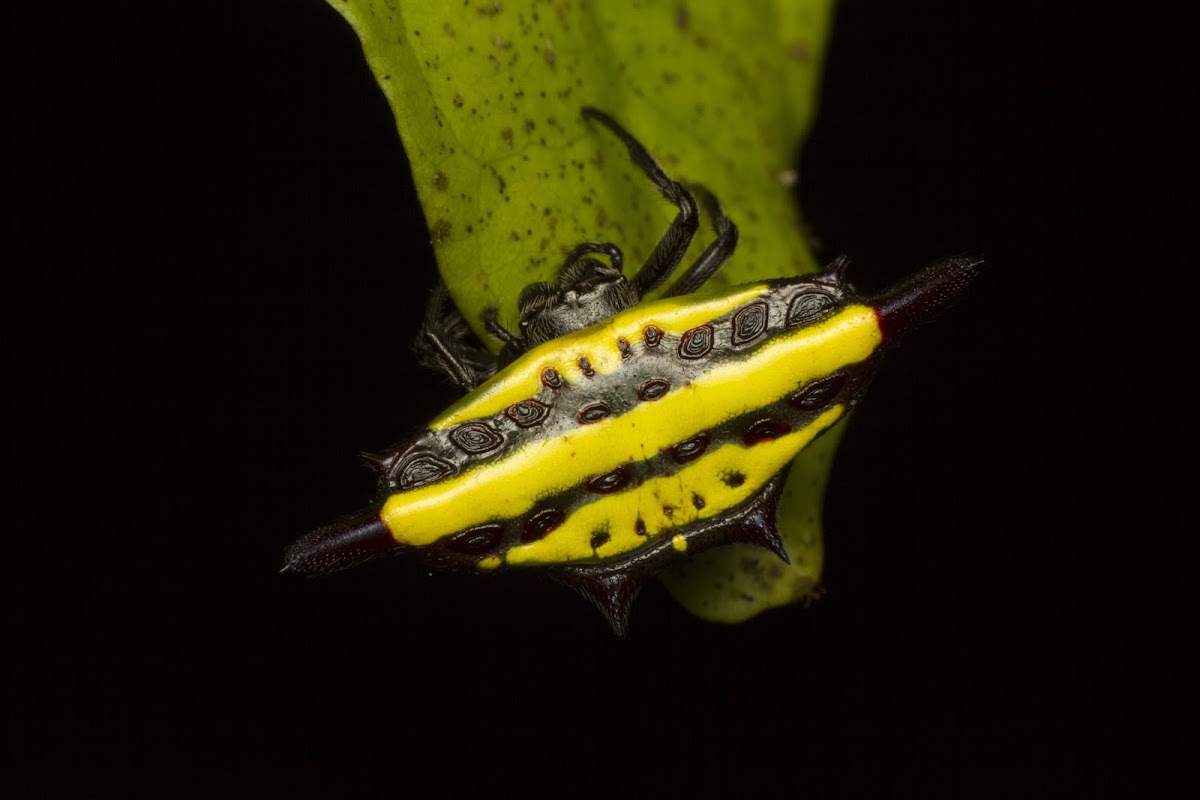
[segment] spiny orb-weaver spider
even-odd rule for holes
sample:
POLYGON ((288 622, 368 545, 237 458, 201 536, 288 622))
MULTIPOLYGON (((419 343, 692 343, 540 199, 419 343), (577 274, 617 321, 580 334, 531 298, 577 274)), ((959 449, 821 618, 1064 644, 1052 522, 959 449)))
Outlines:
POLYGON ((579 590, 603 612, 615 633, 625 635, 630 605, 642 584, 668 564, 719 544, 756 543, 789 560, 774 520, 779 496, 792 458, 854 409, 888 344, 955 301, 979 271, 980 260, 962 256, 939 261, 880 297, 863 300, 846 281, 844 257, 816 275, 746 284, 716 293, 694 294, 734 252, 739 234, 710 191, 673 181, 640 143, 604 112, 584 107, 583 116, 606 127, 625 145, 633 161, 678 213, 642 267, 627 281, 622 250, 608 242, 584 242, 567 254, 556 283, 532 283, 520 294, 518 333, 501 326, 495 307, 484 312, 484 328, 503 344, 498 357, 471 343, 467 323, 450 303, 444 287, 435 288, 416 342, 421 362, 445 374, 469 394, 408 440, 366 460, 379 474, 378 496, 367 510, 303 537, 287 550, 284 571, 311 575, 335 571, 387 553, 419 552, 428 564, 487 572, 513 567, 536 567, 579 590), (717 236, 656 302, 641 302, 675 273, 699 227, 697 196, 717 236))

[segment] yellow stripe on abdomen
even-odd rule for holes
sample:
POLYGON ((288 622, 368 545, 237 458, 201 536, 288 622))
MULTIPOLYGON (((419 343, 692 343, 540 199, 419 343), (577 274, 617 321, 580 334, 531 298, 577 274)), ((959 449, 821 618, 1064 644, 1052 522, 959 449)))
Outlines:
POLYGON ((649 480, 636 490, 601 498, 574 511, 561 526, 539 541, 513 547, 507 552, 506 561, 515 565, 564 562, 617 556, 635 549, 663 534, 696 521, 720 515, 748 500, 817 436, 837 422, 844 413, 844 406, 838 405, 829 409, 806 427, 776 439, 748 446, 730 444, 715 450, 673 475, 649 480), (590 545, 594 532, 606 530, 610 538, 594 551, 590 545), (736 472, 742 479, 732 486, 726 479, 736 472), (638 535, 637 522, 640 518, 645 526, 646 536, 638 535), (703 499, 703 507, 698 509, 694 503, 695 495, 703 499), (672 508, 669 516, 664 508, 672 508))

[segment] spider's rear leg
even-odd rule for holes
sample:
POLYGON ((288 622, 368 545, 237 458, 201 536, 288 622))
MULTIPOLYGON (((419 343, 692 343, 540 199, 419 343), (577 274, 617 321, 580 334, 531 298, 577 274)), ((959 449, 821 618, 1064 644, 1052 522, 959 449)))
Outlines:
POLYGON ((665 293, 665 297, 673 297, 693 292, 705 283, 733 254, 737 246, 739 235, 738 229, 725 214, 717 198, 704 186, 690 183, 689 188, 698 198, 717 235, 716 239, 712 242, 682 276, 677 279, 665 293))
POLYGON ((425 317, 414 342, 419 364, 449 377, 456 385, 469 392, 489 378, 497 369, 496 357, 470 343, 473 337, 468 325, 451 300, 446 285, 438 281, 432 291, 427 304, 425 317))
POLYGON ((644 147, 609 115, 593 107, 584 107, 581 112, 585 118, 596 120, 605 126, 624 143, 633 161, 648 177, 663 197, 679 208, 679 212, 645 263, 630 282, 640 298, 662 285, 682 260, 698 228, 698 211, 695 200, 686 187, 670 178, 644 147))

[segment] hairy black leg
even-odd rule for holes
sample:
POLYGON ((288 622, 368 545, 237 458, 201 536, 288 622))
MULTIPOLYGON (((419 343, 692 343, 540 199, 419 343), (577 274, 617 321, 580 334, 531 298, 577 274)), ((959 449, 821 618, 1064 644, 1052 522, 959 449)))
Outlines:
POLYGON ((498 309, 494 306, 490 306, 484 310, 484 325, 487 332, 502 342, 506 346, 510 345, 517 346, 521 344, 519 337, 511 333, 498 322, 498 309))
POLYGON ((692 184, 688 187, 698 198, 717 235, 716 239, 710 244, 688 270, 673 283, 665 293, 668 298, 690 293, 699 288, 731 257, 737 246, 739 235, 738 229, 726 215, 715 196, 704 185, 692 184))
POLYGON ((495 357, 470 343, 472 335, 468 325, 450 299, 446 286, 439 282, 431 292, 424 319, 414 343, 419 362, 424 366, 447 376, 465 391, 471 391, 493 374, 498 366, 495 357))
POLYGON ((498 320, 498 310, 494 305, 485 309, 483 313, 484 329, 491 335, 503 343, 498 361, 500 366, 505 366, 525 352, 528 348, 523 338, 508 331, 498 320))
POLYGON ((614 269, 618 272, 623 272, 624 256, 622 252, 615 244, 604 242, 585 242, 575 247, 568 255, 559 270, 561 285, 561 277, 569 273, 576 264, 586 256, 593 254, 607 255, 614 269))
POLYGON ((669 178, 647 150, 611 117, 600 110, 585 106, 581 111, 585 118, 596 120, 605 126, 625 144, 632 160, 648 177, 663 197, 679 208, 679 212, 654 250, 631 282, 640 297, 662 285, 683 258, 698 228, 698 212, 695 200, 685 186, 669 178))

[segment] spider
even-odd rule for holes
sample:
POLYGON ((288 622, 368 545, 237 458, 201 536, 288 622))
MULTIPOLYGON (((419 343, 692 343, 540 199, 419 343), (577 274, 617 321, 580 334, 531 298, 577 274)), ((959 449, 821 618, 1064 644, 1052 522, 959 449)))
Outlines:
POLYGON ((495 307, 484 311, 484 328, 503 345, 495 357, 471 341, 469 327, 439 283, 432 294, 416 345, 420 360, 471 393, 407 440, 367 460, 380 476, 377 497, 365 511, 302 537, 287 551, 285 571, 314 575, 345 568, 378 556, 405 551, 418 553, 428 564, 490 572, 509 567, 537 567, 592 599, 618 635, 625 635, 629 606, 643 582, 684 555, 731 542, 753 543, 789 560, 774 518, 787 471, 795 455, 849 414, 860 400, 889 342, 956 300, 978 271, 979 260, 957 256, 936 263, 880 297, 864 300, 844 280, 845 258, 816 275, 743 284, 709 296, 679 299, 701 287, 734 253, 739 233, 709 190, 671 180, 640 143, 604 112, 585 107, 583 115, 612 131, 662 196, 679 211, 643 266, 627 281, 622 250, 610 242, 585 242, 568 253, 555 283, 533 283, 520 294, 518 333, 501 326, 495 307), (656 302, 641 302, 675 273, 696 233, 702 207, 717 236, 656 302))

